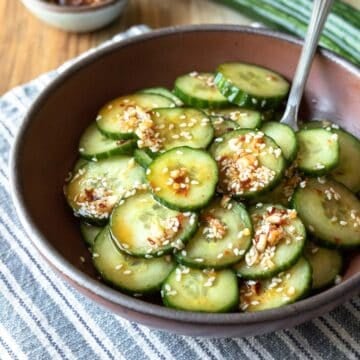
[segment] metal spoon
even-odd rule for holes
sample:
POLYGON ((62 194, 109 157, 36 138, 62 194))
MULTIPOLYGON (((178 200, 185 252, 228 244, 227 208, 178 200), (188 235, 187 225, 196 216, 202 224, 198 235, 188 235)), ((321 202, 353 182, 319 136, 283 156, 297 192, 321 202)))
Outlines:
POLYGON ((304 44, 296 70, 289 95, 285 112, 280 122, 291 126, 295 131, 298 130, 297 120, 299 108, 304 89, 311 67, 312 62, 318 43, 320 35, 327 17, 330 11, 333 0, 314 0, 313 9, 304 44))

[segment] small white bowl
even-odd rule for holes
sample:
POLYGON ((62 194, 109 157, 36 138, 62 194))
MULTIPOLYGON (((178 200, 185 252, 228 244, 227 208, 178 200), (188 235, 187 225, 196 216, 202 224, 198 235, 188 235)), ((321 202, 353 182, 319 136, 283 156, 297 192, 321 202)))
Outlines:
POLYGON ((87 32, 95 30, 105 26, 117 18, 122 12, 128 0, 105 0, 97 5, 79 6, 62 6, 48 3, 42 0, 21 0, 25 7, 38 18, 50 25, 63 30, 73 32, 87 32))

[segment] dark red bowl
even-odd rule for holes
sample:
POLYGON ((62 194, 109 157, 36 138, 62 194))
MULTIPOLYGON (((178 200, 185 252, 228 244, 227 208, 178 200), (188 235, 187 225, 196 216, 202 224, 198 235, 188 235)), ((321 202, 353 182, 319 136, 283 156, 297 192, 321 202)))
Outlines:
MULTIPOLYGON (((22 223, 40 254, 72 285, 98 303, 126 318, 149 326, 184 334, 222 337, 252 335, 295 325, 327 312, 360 291, 360 257, 353 256, 342 283, 317 295, 281 308, 255 313, 209 314, 178 311, 130 297, 109 287, 97 279, 85 246, 81 240, 77 223, 65 203, 62 191, 64 179, 76 159, 78 140, 85 127, 94 120, 98 110, 106 101, 122 94, 130 93, 141 88, 159 85, 171 87, 174 80, 178 75, 194 70, 212 71, 220 63, 227 61, 242 61, 266 66, 291 79, 300 54, 301 42, 291 37, 276 32, 235 26, 208 25, 163 29, 109 46, 79 61, 68 69, 46 88, 31 108, 22 125, 12 153, 11 172, 13 199, 22 223), (86 256, 86 264, 81 263, 80 256, 86 256)), ((305 93, 302 116, 308 120, 317 114, 326 115, 354 134, 360 136, 360 101, 360 71, 346 61, 327 51, 321 51, 316 54, 305 93)))

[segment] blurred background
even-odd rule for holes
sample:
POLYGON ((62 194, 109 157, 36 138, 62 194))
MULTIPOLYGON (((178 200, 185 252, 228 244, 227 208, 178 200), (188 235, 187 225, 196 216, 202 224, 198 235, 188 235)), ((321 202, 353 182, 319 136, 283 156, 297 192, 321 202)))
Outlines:
MULTIPOLYGON (((267 8, 268 4, 280 12, 293 12, 293 17, 299 15, 306 17, 306 11, 302 14, 302 10, 307 8, 302 3, 311 4, 311 0, 274 1, 238 1, 250 5, 243 7, 237 6, 237 1, 225 0, 221 1, 197 0, 129 0, 121 10, 121 14, 110 24, 96 31, 81 33, 68 32, 49 26, 32 14, 28 9, 50 20, 52 13, 38 13, 43 10, 35 9, 40 4, 49 7, 45 0, 0 0, 0 22, 3 26, 0 35, 0 59, 1 67, 0 94, 19 84, 26 82, 42 73, 54 69, 65 61, 106 40, 132 25, 137 24, 145 24, 153 28, 165 27, 173 25, 213 23, 239 24, 247 25, 256 21, 262 21, 268 16, 273 17, 272 10, 267 8), (265 12, 265 18, 254 16, 254 10, 250 8, 260 2, 255 12, 259 9, 265 12), (298 11, 295 6, 301 6, 298 11)), ((346 3, 360 10, 360 0, 346 0, 340 3, 340 12, 347 22, 347 16, 352 28, 360 30, 360 19, 358 24, 357 17, 352 15, 351 7, 342 9, 341 4, 346 3)), ((290 32, 301 34, 301 28, 289 18, 290 32)), ((118 0, 51 0, 56 1, 80 2, 84 1, 111 2, 118 0)), ((337 29, 342 27, 342 23, 334 23, 332 31, 336 35, 337 29)), ((55 10, 54 16, 64 16, 64 9, 55 10)), ((359 47, 360 40, 355 38, 354 48, 359 47)), ((267 26, 276 27, 273 18, 267 26)), ((341 34, 337 40, 342 41, 341 34)), ((43 11, 54 11, 48 8, 43 11)), ((279 18, 275 16, 275 23, 279 18)), ((75 18, 71 21, 80 21, 75 18)))

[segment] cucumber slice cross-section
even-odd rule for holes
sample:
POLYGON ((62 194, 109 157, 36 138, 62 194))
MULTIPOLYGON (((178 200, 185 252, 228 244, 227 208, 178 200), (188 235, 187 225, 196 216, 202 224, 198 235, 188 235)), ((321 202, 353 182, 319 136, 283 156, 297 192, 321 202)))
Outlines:
POLYGON ((106 227, 98 234, 93 247, 93 264, 104 280, 111 285, 127 293, 137 295, 157 292, 174 267, 174 263, 169 256, 160 257, 152 259, 146 259, 133 257, 118 250, 112 241, 108 226, 106 227))
POLYGON ((120 202, 118 206, 114 209, 110 219, 110 230, 115 243, 122 250, 134 256, 142 256, 147 258, 154 256, 161 256, 175 248, 182 249, 185 243, 194 233, 197 227, 197 215, 194 213, 184 213, 169 209, 155 201, 150 192, 137 192, 136 194, 120 202))
POLYGON ((306 130, 301 130, 296 134, 298 145, 298 152, 296 161, 300 170, 309 175, 316 176, 324 175, 337 166, 339 159, 339 146, 337 134, 333 134, 323 129, 310 129, 306 130))
POLYGON ((176 253, 176 257, 179 262, 190 267, 207 268, 223 268, 236 263, 242 258, 249 247, 251 243, 252 233, 252 226, 250 218, 244 206, 239 203, 225 199, 216 199, 206 208, 200 213, 200 226, 195 234, 186 245, 184 249, 176 253))
POLYGON ((218 66, 214 81, 222 94, 228 99, 228 101, 239 106, 255 108, 256 109, 267 109, 276 108, 287 95, 289 88, 289 83, 280 75, 268 69, 259 66, 243 63, 226 63, 218 66))
POLYGON ((137 138, 136 131, 141 123, 150 119, 149 111, 156 108, 165 107, 172 107, 176 105, 169 99, 163 96, 155 94, 148 94, 138 93, 120 97, 110 101, 101 108, 96 118, 98 129, 108 137, 115 139, 122 139, 137 138))
POLYGON ((228 106, 229 104, 227 100, 219 91, 214 82, 214 74, 210 73, 199 73, 195 71, 181 76, 176 79, 174 87, 174 93, 188 106, 193 106, 199 108, 219 108, 228 106))
POLYGON ((219 190, 226 194, 237 197, 244 198, 252 197, 269 189, 275 186, 282 177, 285 166, 285 161, 282 155, 282 151, 274 141, 263 133, 255 130, 243 129, 230 132, 220 137, 215 139, 213 144, 210 150, 218 165, 220 175, 219 190))
POLYGON ((298 262, 286 271, 272 278, 266 280, 256 281, 251 280, 243 283, 240 287, 240 310, 247 312, 252 312, 266 310, 290 304, 303 297, 308 293, 311 288, 311 268, 307 260, 303 257, 301 257, 298 262))
POLYGON ((291 267, 299 258, 302 254, 306 237, 305 227, 297 215, 296 211, 287 209, 279 205, 267 204, 260 206, 255 206, 250 209, 250 214, 254 228, 254 236, 252 242, 252 246, 246 254, 244 259, 234 266, 238 276, 247 279, 264 279, 272 276, 291 267))
POLYGON ((267 122, 260 128, 265 134, 273 139, 281 149, 284 157, 290 164, 296 156, 297 150, 297 141, 295 132, 291 129, 288 125, 276 122, 267 122))
POLYGON ((342 269, 343 263, 343 259, 341 254, 339 250, 333 249, 329 249, 322 247, 317 246, 314 242, 308 242, 306 246, 304 255, 309 262, 312 268, 312 289, 317 290, 322 289, 335 283, 338 278, 339 280, 339 275, 342 269))
POLYGON ((236 308, 239 300, 237 279, 234 273, 230 269, 216 271, 211 269, 192 269, 180 265, 173 270, 162 286, 162 295, 163 301, 166 306, 182 310, 202 312, 228 312, 236 308))
POLYGON ((309 232, 315 236, 314 240, 324 246, 334 248, 355 248, 360 246, 360 202, 354 194, 343 185, 333 180, 324 178, 308 178, 303 185, 298 187, 293 196, 292 203, 298 214, 309 232))
POLYGON ((116 155, 131 154, 136 146, 136 140, 123 140, 119 139, 117 140, 109 138, 102 134, 98 129, 95 123, 93 123, 86 129, 80 139, 79 144, 79 153, 82 158, 95 161, 116 155))
POLYGON ((156 200, 168 207, 175 210, 186 211, 192 211, 200 209, 206 206, 211 200, 215 192, 216 185, 218 180, 218 171, 216 163, 212 157, 205 151, 186 147, 178 147, 170 150, 156 157, 147 169, 146 174, 148 182, 156 200))
POLYGON ((95 162, 87 162, 82 166, 78 168, 64 188, 65 195, 69 204, 73 210, 75 215, 85 220, 94 224, 102 224, 107 221, 114 206, 120 199, 128 195, 137 188, 145 186, 145 172, 143 168, 135 162, 133 157, 122 155, 118 155, 95 162))

